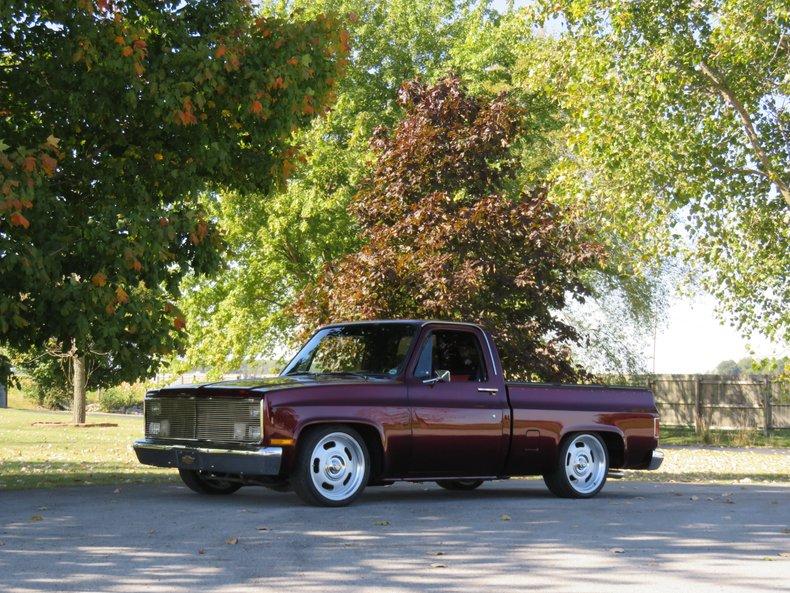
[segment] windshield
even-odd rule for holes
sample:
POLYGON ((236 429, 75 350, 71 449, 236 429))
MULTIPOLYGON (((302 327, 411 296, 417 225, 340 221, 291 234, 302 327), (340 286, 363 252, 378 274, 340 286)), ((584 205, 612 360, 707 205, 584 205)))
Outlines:
POLYGON ((403 323, 374 324, 354 324, 322 329, 313 336, 281 374, 287 375, 300 374, 349 374, 394 376, 400 373, 406 362, 406 356, 418 328, 417 324, 403 323))

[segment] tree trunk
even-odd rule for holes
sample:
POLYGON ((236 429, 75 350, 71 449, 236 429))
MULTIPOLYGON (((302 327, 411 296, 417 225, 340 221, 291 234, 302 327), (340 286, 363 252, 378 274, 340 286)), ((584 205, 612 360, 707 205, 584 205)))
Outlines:
POLYGON ((84 424, 86 419, 86 374, 85 359, 83 355, 74 354, 72 358, 73 372, 73 402, 72 406, 73 414, 73 419, 75 424, 84 424))

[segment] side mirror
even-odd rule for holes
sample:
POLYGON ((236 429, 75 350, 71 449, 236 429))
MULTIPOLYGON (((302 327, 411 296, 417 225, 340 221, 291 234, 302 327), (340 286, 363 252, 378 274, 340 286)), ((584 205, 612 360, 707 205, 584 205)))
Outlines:
POLYGON ((441 382, 450 382, 451 378, 450 371, 448 370, 436 370, 434 373, 434 377, 427 379, 423 380, 423 383, 431 385, 441 382))

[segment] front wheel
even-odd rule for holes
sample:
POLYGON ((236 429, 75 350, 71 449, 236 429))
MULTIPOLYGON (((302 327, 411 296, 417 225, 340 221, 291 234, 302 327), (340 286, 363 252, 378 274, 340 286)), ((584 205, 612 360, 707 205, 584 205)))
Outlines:
POLYGON ((561 445, 556 466, 552 471, 544 475, 544 481, 551 492, 557 496, 565 498, 589 498, 594 496, 604 487, 609 467, 609 461, 607 449, 600 437, 592 433, 578 433, 567 437, 561 445))
POLYGON ((301 440, 294 471, 291 477, 291 485, 298 496, 305 502, 312 505, 337 507, 348 505, 361 495, 368 481, 370 466, 369 455, 364 441, 357 431, 343 426, 326 426, 314 430, 301 440))
POLYGON ((483 484, 483 480, 438 480, 437 485, 447 490, 456 491, 471 491, 483 484))
POLYGON ((179 475, 186 486, 197 493, 212 495, 226 495, 234 493, 242 487, 241 483, 205 476, 200 472, 193 470, 179 469, 179 475))

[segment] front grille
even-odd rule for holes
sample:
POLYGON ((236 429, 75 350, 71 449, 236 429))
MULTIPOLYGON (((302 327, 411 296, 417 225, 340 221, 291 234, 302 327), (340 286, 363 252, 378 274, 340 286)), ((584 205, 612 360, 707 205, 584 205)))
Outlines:
POLYGON ((185 440, 198 440, 222 443, 255 443, 261 440, 261 400, 248 398, 240 399, 232 398, 161 397, 163 398, 147 398, 145 404, 145 433, 147 438, 185 440), (151 429, 157 426, 157 433, 151 429))

